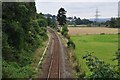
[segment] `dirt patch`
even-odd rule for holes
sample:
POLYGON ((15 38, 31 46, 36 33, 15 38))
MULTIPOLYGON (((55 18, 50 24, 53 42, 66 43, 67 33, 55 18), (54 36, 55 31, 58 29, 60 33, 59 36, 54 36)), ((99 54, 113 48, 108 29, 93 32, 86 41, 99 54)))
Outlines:
POLYGON ((73 35, 71 36, 78 35, 82 35, 95 34, 117 34, 118 32, 118 28, 112 28, 98 27, 70 27, 68 28, 69 30, 69 35, 73 35))

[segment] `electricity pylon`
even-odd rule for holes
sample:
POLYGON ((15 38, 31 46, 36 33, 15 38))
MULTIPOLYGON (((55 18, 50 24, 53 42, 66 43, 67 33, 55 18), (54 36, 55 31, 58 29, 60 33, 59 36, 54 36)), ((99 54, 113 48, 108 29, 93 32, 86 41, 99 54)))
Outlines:
POLYGON ((100 16, 99 13, 98 8, 96 9, 95 20, 95 24, 96 26, 99 19, 98 17, 100 16))
POLYGON ((98 22, 98 18, 100 15, 99 14, 98 7, 96 10, 95 21, 98 22))

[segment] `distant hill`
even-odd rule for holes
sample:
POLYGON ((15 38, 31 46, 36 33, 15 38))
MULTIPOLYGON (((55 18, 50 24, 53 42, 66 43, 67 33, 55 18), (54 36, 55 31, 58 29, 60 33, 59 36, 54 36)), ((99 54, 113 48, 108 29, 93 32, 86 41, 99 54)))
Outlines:
MULTIPOLYGON (((98 22, 105 22, 111 19, 112 18, 100 18, 99 17, 98 22)), ((91 18, 88 20, 92 21, 95 21, 95 18, 91 18)))

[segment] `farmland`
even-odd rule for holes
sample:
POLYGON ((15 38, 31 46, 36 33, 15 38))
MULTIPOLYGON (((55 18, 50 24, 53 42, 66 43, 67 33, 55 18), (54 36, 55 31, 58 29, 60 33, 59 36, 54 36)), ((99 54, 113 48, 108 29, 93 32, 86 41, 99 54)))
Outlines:
POLYGON ((118 48, 118 35, 115 33, 117 33, 117 29, 111 28, 69 28, 70 32, 69 33, 71 36, 71 38, 74 42, 76 46, 75 53, 75 54, 81 65, 82 70, 86 72, 87 72, 87 76, 89 73, 88 68, 87 68, 85 60, 84 61, 82 57, 88 52, 93 54, 91 55, 94 55, 98 57, 99 59, 103 60, 107 63, 114 65, 118 63, 114 61, 111 60, 114 58, 115 52, 118 48), (105 33, 104 35, 100 35, 101 33, 105 33), (86 34, 88 35, 85 35, 86 34))
POLYGON ((117 34, 118 33, 118 29, 116 28, 112 28, 98 27, 69 27, 69 33, 71 36, 76 35, 82 35, 95 34, 99 34, 103 33, 108 34, 117 34))

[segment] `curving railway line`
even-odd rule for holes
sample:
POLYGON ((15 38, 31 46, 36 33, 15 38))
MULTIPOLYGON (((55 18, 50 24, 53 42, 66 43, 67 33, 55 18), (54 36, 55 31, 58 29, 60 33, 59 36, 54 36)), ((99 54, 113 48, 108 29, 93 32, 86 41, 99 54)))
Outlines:
POLYGON ((47 60, 43 60, 46 62, 43 63, 43 67, 41 68, 43 68, 42 73, 40 77, 41 78, 46 78, 48 80, 52 78, 52 79, 55 78, 59 78, 57 79, 61 78, 61 64, 62 66, 61 62, 62 64, 61 59, 61 49, 60 42, 59 38, 57 34, 53 29, 49 28, 48 27, 48 32, 49 32, 51 36, 50 41, 48 48, 48 50, 46 54, 47 54, 46 58, 45 59, 47 60))
POLYGON ((71 76, 71 71, 73 70, 69 69, 69 68, 66 56, 67 52, 67 51, 61 40, 60 36, 58 35, 56 31, 50 28, 48 28, 48 33, 49 31, 51 38, 50 36, 50 40, 47 52, 46 51, 46 56, 43 62, 42 66, 42 70, 40 76, 40 78, 45 78, 47 80, 55 78, 57 78, 57 80, 59 80, 61 78, 70 78, 71 76))
POLYGON ((48 28, 48 31, 51 33, 52 37, 53 41, 54 40, 53 46, 51 47, 53 47, 51 53, 51 57, 49 69, 47 77, 47 79, 52 78, 60 78, 60 65, 59 67, 60 63, 60 43, 57 35, 52 29, 48 28))

